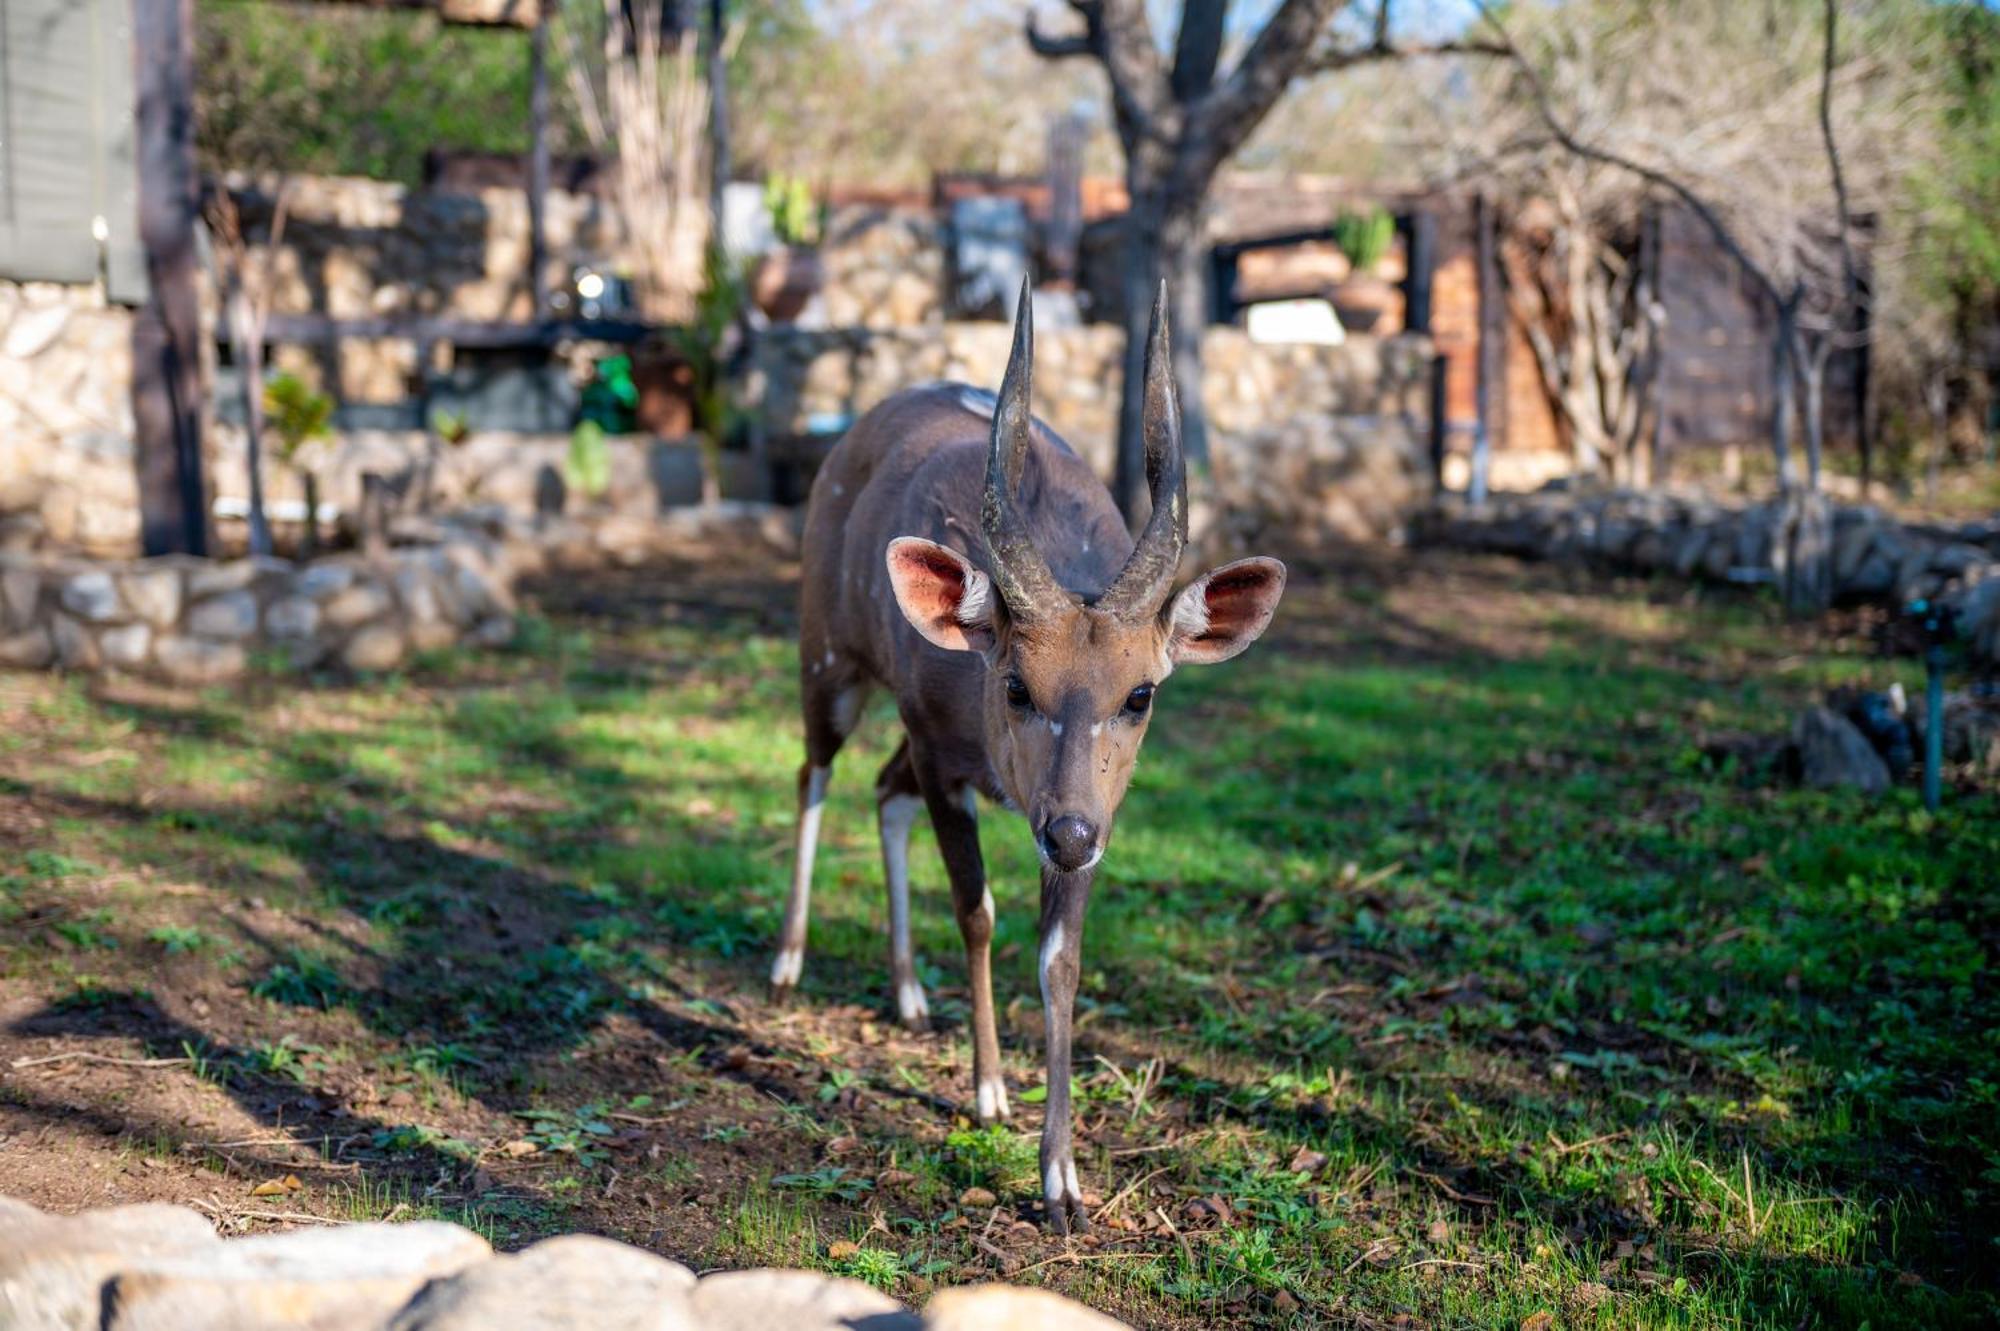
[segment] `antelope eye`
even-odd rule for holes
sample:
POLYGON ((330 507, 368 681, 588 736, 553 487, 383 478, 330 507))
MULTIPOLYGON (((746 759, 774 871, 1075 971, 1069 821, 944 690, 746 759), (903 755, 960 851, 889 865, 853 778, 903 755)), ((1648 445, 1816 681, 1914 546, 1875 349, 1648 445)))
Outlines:
POLYGON ((1010 674, 1005 679, 1004 686, 1008 703, 1012 706, 1025 709, 1031 705, 1031 698, 1026 685, 1019 676, 1010 674))
POLYGON ((1124 703, 1124 711, 1135 717, 1142 716, 1148 711, 1153 698, 1155 686, 1150 683, 1136 686, 1130 693, 1124 703))

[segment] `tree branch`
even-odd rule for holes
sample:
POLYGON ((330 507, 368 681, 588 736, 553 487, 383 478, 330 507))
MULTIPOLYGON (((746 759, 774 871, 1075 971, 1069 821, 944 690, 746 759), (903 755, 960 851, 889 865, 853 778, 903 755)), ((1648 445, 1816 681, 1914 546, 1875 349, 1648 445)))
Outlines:
POLYGON ((1185 0, 1176 43, 1175 57, 1171 75, 1171 89, 1176 99, 1184 104, 1195 101, 1212 87, 1220 58, 1226 26, 1228 0, 1185 0))
POLYGON ((1204 151, 1212 163, 1226 160, 1270 110, 1295 77, 1305 71, 1314 42, 1343 0, 1286 0, 1265 24, 1226 80, 1193 107, 1198 138, 1206 140, 1204 151))
POLYGON ((1582 141, 1557 115, 1544 82, 1486 0, 1473 0, 1480 13, 1497 35, 1506 55, 1528 83, 1538 114, 1558 143, 1577 156, 1624 170, 1674 195, 1700 219, 1726 251, 1777 307, 1786 307, 1787 299, 1767 272, 1754 261, 1712 206, 1686 185, 1664 171, 1605 148, 1582 141))
POLYGON ((1838 239, 1841 257, 1844 295, 1850 318, 1858 318, 1860 311, 1860 281, 1851 238, 1851 213, 1849 196, 1831 117, 1831 95, 1836 62, 1837 30, 1837 0, 1824 0, 1825 34, 1819 104, 1819 120, 1837 206, 1838 239))
POLYGON ((1162 114, 1171 103, 1159 52, 1153 40, 1145 0, 1070 0, 1070 7, 1085 21, 1082 34, 1051 35, 1040 32, 1031 9, 1025 31, 1032 51, 1047 58, 1060 59, 1084 55, 1095 57, 1104 69, 1111 86, 1114 113, 1128 154, 1137 142, 1159 136, 1162 114))
POLYGON ((1471 39, 1464 39, 1413 45, 1395 45, 1379 37, 1366 46, 1322 52, 1307 64, 1304 73, 1335 72, 1366 63, 1395 60, 1463 55, 1503 58, 1509 55, 1509 48, 1501 43, 1471 39))

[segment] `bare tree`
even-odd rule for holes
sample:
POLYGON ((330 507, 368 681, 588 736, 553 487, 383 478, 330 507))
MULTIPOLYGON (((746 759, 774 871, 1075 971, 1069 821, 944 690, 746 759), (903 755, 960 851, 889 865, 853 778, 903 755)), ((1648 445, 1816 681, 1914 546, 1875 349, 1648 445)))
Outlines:
POLYGON ((1309 74, 1416 55, 1496 50, 1491 44, 1451 42, 1412 47, 1391 42, 1391 0, 1379 0, 1359 42, 1340 43, 1332 31, 1336 15, 1359 8, 1348 0, 1282 0, 1227 71, 1222 70, 1229 15, 1229 0, 1184 0, 1171 59, 1156 42, 1146 0, 1067 0, 1081 30, 1047 34, 1030 18, 1027 37, 1033 50, 1050 59, 1088 57, 1100 64, 1108 81, 1114 121, 1123 151, 1130 206, 1126 220, 1123 303, 1126 339, 1114 492, 1129 519, 1143 502, 1143 359, 1150 294, 1164 278, 1170 288, 1186 455, 1199 467, 1209 454, 1201 390, 1201 340, 1198 333, 1208 322, 1204 207, 1215 176, 1296 80, 1309 74))
POLYGON ((272 195, 272 215, 260 241, 252 242, 246 234, 237 200, 227 184, 218 182, 206 201, 205 212, 221 284, 233 360, 242 376, 249 500, 249 542, 252 555, 271 555, 273 544, 265 502, 263 458, 264 409, 264 342, 275 291, 272 269, 283 242, 291 194, 291 180, 280 175, 272 195))
POLYGON ((650 317, 675 323, 689 318, 702 280, 704 253, 709 233, 707 137, 709 94, 692 29, 667 46, 662 0, 604 0, 600 66, 594 73, 586 67, 571 15, 566 13, 558 31, 566 53, 571 91, 593 150, 615 157, 614 194, 641 277, 641 306, 650 317))

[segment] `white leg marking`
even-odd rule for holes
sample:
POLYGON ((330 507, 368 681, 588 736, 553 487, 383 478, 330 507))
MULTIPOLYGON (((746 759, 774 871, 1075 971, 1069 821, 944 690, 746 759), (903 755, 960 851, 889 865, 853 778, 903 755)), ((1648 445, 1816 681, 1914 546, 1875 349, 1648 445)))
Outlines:
POLYGON ((924 805, 920 797, 906 794, 893 796, 880 805, 880 832, 885 875, 889 892, 893 974, 898 977, 897 996, 899 1015, 904 1022, 913 1022, 928 1016, 927 1003, 921 986, 914 976, 914 960, 910 932, 908 845, 911 828, 924 805))
POLYGON ((1004 1084, 997 1078, 979 1081, 976 1091, 978 1116, 983 1121, 989 1121, 1007 1116, 1011 1111, 1007 1093, 1004 1084))
POLYGON ((978 816, 978 795, 976 789, 970 785, 965 785, 959 792, 960 799, 968 815, 976 820, 978 816))
POLYGON ((1063 1162, 1063 1177, 1069 1195, 1081 1199, 1081 1191, 1080 1184, 1072 1158, 1063 1162))
POLYGON ((1045 1009, 1050 1006, 1050 974, 1053 961, 1060 953, 1063 941, 1063 929, 1059 920, 1052 927, 1042 945, 1039 960, 1039 975, 1041 992, 1045 1009))
POLYGON ((802 972, 803 949, 810 903, 811 882, 824 801, 830 774, 828 767, 814 767, 809 773, 806 794, 798 826, 794 877, 787 905, 779 954, 773 964, 771 979, 773 985, 782 987, 796 984, 802 972))
POLYGON ((986 918, 989 928, 994 922, 996 917, 995 902, 989 888, 983 890, 982 899, 980 909, 986 918))
POLYGON ((1064 1172, 1062 1161, 1051 1161, 1047 1167, 1043 1180, 1045 1200, 1056 1201, 1063 1197, 1064 1172))

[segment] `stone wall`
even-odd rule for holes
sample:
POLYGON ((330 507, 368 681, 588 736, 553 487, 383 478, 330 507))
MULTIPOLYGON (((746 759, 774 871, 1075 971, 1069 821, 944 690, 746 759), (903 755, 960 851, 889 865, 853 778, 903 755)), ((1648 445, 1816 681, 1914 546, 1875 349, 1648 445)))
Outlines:
POLYGON ((513 635, 512 583, 522 561, 507 542, 470 527, 456 527, 434 545, 396 549, 377 557, 339 556, 301 565, 279 559, 212 561, 176 556, 109 564, 0 553, 0 666, 97 671, 111 669, 188 685, 214 684, 238 677, 257 660, 297 670, 333 665, 356 671, 390 669, 413 653, 465 640, 502 643, 513 635))
POLYGON ((133 421, 130 397, 131 311, 106 304, 96 290, 55 284, 0 281, 0 551, 54 543, 94 553, 123 554, 136 549, 140 525, 132 446, 133 421))
MULTIPOLYGON (((1576 559, 1622 569, 1749 585, 1776 582, 1782 573, 1784 509, 1778 501, 1736 508, 1703 496, 1663 493, 1545 491, 1533 495, 1499 496, 1478 510, 1454 503, 1429 510, 1414 524, 1419 540, 1536 559, 1576 559)), ((1832 591, 1835 601, 1882 603, 1898 609, 1918 597, 1936 599, 1954 610, 1960 634, 1976 659, 1988 668, 2000 665, 2000 519, 1951 527, 1903 523, 1868 505, 1835 505, 1831 517, 1832 591)))
POLYGON ((332 1331, 738 1331, 779 1326, 788 1331, 986 1331, 1001 1327, 1033 1327, 1056 1331, 1114 1331, 1123 1324, 1047 1291, 989 1284, 937 1292, 920 1315, 865 1283, 808 1271, 750 1270, 696 1276, 689 1268, 634 1247, 586 1234, 552 1238, 503 1256, 473 1231, 445 1222, 337 1224, 224 1241, 200 1212, 159 1203, 104 1208, 73 1216, 52 1215, 0 1196, 0 1325, 27 1331, 210 1331, 214 1328, 293 1327, 332 1331))
POLYGON ((665 515, 598 510, 578 518, 523 518, 494 506, 435 518, 403 516, 390 526, 395 544, 382 552, 338 554, 305 563, 273 558, 206 560, 183 556, 100 563, 72 557, 0 552, 0 667, 125 673, 193 687, 225 683, 257 668, 279 671, 337 670, 355 673, 391 670, 416 653, 457 645, 496 646, 512 641, 517 579, 550 568, 579 572, 607 565, 633 566, 662 553, 686 553, 724 539, 796 550, 797 513, 726 501, 712 507, 680 509, 665 515))
MULTIPOLYGON (((1294 539, 1318 535, 1364 540, 1397 532, 1406 508, 1427 485, 1425 377, 1431 346, 1423 337, 1352 338, 1339 347, 1254 345, 1238 330, 1217 328, 1204 338, 1204 375, 1217 505, 1245 535, 1279 530, 1294 539)), ((775 439, 836 431, 897 390, 941 378, 997 387, 1010 349, 1010 328, 1000 323, 950 323, 923 330, 776 330, 761 338, 745 392, 760 427, 775 439)), ((1090 326, 1037 333, 1034 410, 1107 477, 1111 474, 1122 363, 1122 334, 1114 327, 1090 326)))

